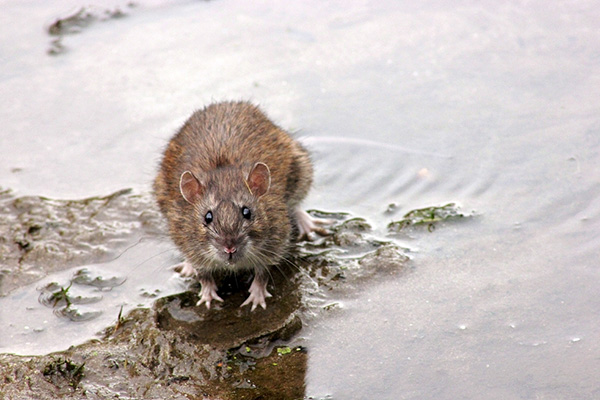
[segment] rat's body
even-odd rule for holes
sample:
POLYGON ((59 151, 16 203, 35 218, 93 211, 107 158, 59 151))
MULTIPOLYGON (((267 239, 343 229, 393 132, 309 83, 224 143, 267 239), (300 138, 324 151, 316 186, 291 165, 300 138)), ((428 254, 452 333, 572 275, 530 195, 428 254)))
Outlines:
POLYGON ((293 226, 297 225, 301 235, 314 230, 314 225, 308 215, 298 207, 312 184, 312 167, 307 151, 284 131, 272 123, 257 107, 245 102, 227 102, 214 104, 194 113, 168 144, 154 186, 157 201, 168 222, 170 235, 185 257, 183 274, 196 273, 202 285, 199 304, 204 302, 209 307, 212 300, 222 301, 218 295, 213 273, 218 270, 252 269, 255 275, 250 290, 250 295, 243 305, 252 303, 252 310, 258 305, 266 307, 268 268, 281 262, 288 254, 292 238, 293 226))

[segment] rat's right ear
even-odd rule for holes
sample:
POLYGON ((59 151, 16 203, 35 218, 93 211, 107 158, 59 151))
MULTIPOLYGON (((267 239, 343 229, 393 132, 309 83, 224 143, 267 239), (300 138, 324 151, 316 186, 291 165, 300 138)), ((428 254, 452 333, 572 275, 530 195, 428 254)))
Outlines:
POLYGON ((199 180, 189 171, 185 171, 181 176, 179 185, 181 193, 183 197, 188 203, 193 204, 200 198, 203 191, 203 187, 199 180))

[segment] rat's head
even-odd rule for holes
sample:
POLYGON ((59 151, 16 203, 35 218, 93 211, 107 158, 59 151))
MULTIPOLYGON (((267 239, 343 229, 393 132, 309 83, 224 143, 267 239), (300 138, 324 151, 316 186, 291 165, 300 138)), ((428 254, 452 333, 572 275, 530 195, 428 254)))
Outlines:
POLYGON ((266 215, 261 207, 260 199, 269 191, 271 181, 269 169, 266 164, 260 162, 255 164, 246 176, 237 168, 221 168, 203 176, 196 176, 187 170, 180 177, 180 192, 184 199, 194 207, 196 235, 193 235, 202 251, 201 258, 211 264, 229 267, 242 266, 249 267, 261 262, 264 256, 257 253, 256 242, 265 228, 266 215))

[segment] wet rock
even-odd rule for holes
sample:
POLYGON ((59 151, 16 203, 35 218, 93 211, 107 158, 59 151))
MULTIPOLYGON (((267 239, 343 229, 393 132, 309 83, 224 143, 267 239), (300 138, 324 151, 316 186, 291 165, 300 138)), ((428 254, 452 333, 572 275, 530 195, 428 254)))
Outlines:
POLYGON ((378 277, 384 277, 387 275, 393 275, 403 271, 410 259, 395 245, 391 244, 387 244, 384 246, 380 247, 374 251, 362 257, 358 262, 359 267, 355 275, 355 279, 359 279, 363 280, 370 279, 374 279, 378 277))
POLYGON ((280 348, 274 350, 266 357, 250 359, 241 355, 229 358, 226 367, 231 373, 225 374, 223 379, 216 387, 214 392, 216 396, 227 393, 227 399, 303 399, 305 394, 305 385, 304 378, 307 366, 307 352, 302 347, 282 347, 290 352, 280 352, 280 348), (238 372, 243 370, 243 376, 238 372), (278 382, 274 386, 273 382, 278 382))
POLYGON ((116 331, 111 331, 103 341, 95 340, 55 355, 28 358, 11 355, 0 355, 0 375, 7 377, 0 384, 0 394, 6 399, 35 398, 39 399, 122 398, 187 398, 180 393, 187 393, 200 398, 209 377, 215 374, 216 366, 223 357, 222 353, 213 351, 207 346, 200 346, 183 340, 172 332, 161 331, 155 327, 152 310, 134 310, 116 331), (58 360, 65 360, 72 365, 84 366, 79 377, 70 371, 52 373, 52 367, 58 360), (75 378, 78 385, 72 384, 75 378))
POLYGON ((84 371, 85 363, 78 364, 69 359, 58 357, 44 367, 42 373, 45 378, 56 386, 59 387, 66 385, 76 390, 84 375, 84 371))
POLYGON ((300 318, 301 294, 298 288, 298 278, 294 272, 288 268, 272 271, 272 279, 267 290, 274 296, 268 299, 266 310, 259 307, 252 312, 249 307, 240 307, 247 296, 246 290, 249 286, 249 280, 245 278, 246 284, 240 285, 243 279, 230 277, 219 284, 223 295, 224 303, 214 302, 209 310, 204 305, 196 306, 198 300, 197 291, 184 293, 159 299, 156 303, 157 315, 157 326, 162 329, 176 332, 187 340, 202 344, 209 344, 213 347, 224 350, 238 347, 245 343, 255 343, 260 341, 287 340, 301 329, 302 323, 300 318))
POLYGON ((330 297, 336 293, 344 294, 354 290, 367 280, 377 279, 392 274, 402 273, 410 260, 403 249, 391 241, 379 238, 374 235, 370 224, 362 218, 354 218, 346 214, 340 215, 333 219, 339 221, 331 228, 332 234, 314 242, 304 242, 299 245, 299 257, 297 261, 309 274, 309 279, 304 278, 302 290, 311 305, 331 310, 331 302, 322 294, 327 293, 330 297))
MULTIPOLYGON (((241 354, 235 348, 228 351, 218 350, 208 344, 200 344, 198 340, 189 340, 189 334, 176 330, 162 329, 154 322, 158 319, 156 311, 139 309, 129 314, 117 328, 107 329, 105 337, 54 355, 35 357, 22 357, 11 355, 0 355, 0 374, 6 378, 0 384, 0 393, 4 399, 32 398, 45 399, 61 398, 66 399, 93 398, 97 399, 130 398, 208 398, 221 399, 264 398, 289 398, 288 394, 293 393, 295 398, 302 398, 306 368, 306 353, 295 349, 288 354, 280 354, 273 348, 259 358, 241 354), (275 380, 278 376, 286 381, 275 380)), ((263 343, 251 346, 267 346, 263 343)))

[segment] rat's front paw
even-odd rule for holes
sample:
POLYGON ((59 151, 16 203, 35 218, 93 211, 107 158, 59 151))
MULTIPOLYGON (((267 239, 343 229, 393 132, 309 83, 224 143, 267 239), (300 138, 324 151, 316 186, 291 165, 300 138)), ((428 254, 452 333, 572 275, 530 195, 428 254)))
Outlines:
POLYGON ((197 276, 197 272, 193 266, 187 261, 185 261, 181 263, 173 266, 170 268, 172 269, 180 274, 180 276, 184 277, 184 278, 197 276))
POLYGON ((249 289, 250 296, 246 300, 240 307, 250 304, 252 304, 251 311, 254 311, 259 304, 263 309, 266 309, 266 298, 272 296, 267 290, 267 281, 263 282, 255 277, 249 289))
POLYGON ((198 306, 204 303, 206 304, 207 309, 210 309, 211 301, 214 300, 218 301, 223 302, 223 299, 218 296, 217 291, 217 287, 215 282, 211 278, 210 280, 200 279, 201 286, 201 290, 199 294, 200 298, 196 305, 198 306))
POLYGON ((315 218, 311 216, 305 211, 300 208, 296 208, 295 213, 299 233, 298 238, 301 239, 310 239, 310 234, 314 232, 322 236, 328 236, 327 230, 322 227, 324 225, 329 225, 333 223, 333 220, 315 218))

